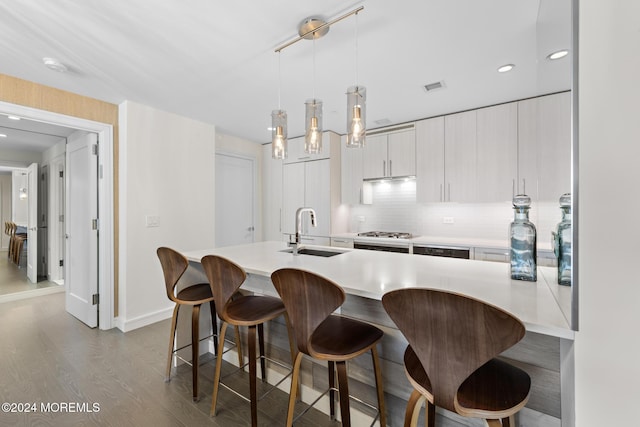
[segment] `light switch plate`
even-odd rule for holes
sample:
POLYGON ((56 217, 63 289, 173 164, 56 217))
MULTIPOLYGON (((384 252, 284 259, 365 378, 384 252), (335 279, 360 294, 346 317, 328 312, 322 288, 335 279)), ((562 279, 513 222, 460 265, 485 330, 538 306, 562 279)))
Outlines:
POLYGON ((454 224, 454 217, 443 217, 443 223, 446 224, 454 224))
POLYGON ((146 223, 146 227, 159 227, 160 217, 157 215, 148 215, 145 217, 146 223))

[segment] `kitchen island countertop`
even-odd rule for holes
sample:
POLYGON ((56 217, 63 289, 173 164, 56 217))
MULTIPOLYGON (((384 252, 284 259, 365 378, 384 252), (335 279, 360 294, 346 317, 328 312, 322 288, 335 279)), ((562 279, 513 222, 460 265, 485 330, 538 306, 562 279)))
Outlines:
MULTIPOLYGON (((269 278, 273 271, 285 267, 305 269, 327 277, 342 286, 346 293, 372 299, 380 300, 383 294, 394 289, 409 287, 427 287, 456 292, 482 300, 508 311, 519 318, 530 331, 572 340, 574 336, 567 319, 570 314, 570 302, 567 298, 569 288, 554 284, 555 268, 538 267, 538 282, 510 280, 509 264, 458 259, 330 247, 314 247, 343 253, 329 257, 307 255, 294 255, 283 251, 287 249, 286 243, 271 241, 243 245, 183 252, 190 261, 198 263, 203 256, 213 254, 228 258, 243 267, 248 274, 269 278)), ((249 289, 253 291, 265 293, 265 289, 249 289)))

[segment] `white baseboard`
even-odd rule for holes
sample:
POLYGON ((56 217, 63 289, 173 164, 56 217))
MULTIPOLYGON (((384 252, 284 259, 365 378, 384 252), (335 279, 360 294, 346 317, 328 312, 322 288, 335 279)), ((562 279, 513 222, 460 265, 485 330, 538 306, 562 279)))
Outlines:
POLYGON ((55 286, 50 286, 52 287, 41 288, 19 292, 11 294, 0 295, 0 303, 20 300, 35 297, 57 293, 64 292, 66 288, 55 286))
POLYGON ((121 317, 115 318, 116 327, 125 333, 163 320, 170 319, 173 314, 173 307, 169 307, 169 308, 150 313, 130 319, 125 319, 121 317))

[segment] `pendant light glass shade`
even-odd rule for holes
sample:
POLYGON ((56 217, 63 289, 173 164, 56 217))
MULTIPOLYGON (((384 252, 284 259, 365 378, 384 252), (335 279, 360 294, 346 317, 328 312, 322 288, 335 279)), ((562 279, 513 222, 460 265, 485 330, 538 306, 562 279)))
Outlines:
POLYGON ((322 101, 314 98, 306 101, 305 106, 306 113, 305 116, 305 127, 306 131, 305 136, 305 153, 312 154, 320 153, 322 149, 322 101))
POLYGON ((366 88, 362 86, 352 86, 348 88, 347 95, 347 147, 356 148, 364 146, 366 133, 366 88))
POLYGON ((272 159, 286 159, 288 155, 287 126, 287 113, 283 110, 272 110, 272 159))

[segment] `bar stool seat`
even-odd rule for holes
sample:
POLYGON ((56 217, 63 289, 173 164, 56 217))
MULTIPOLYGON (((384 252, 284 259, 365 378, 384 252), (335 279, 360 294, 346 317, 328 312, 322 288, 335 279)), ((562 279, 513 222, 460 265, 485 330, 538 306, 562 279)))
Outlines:
POLYGON ((421 288, 404 288, 386 293, 382 299, 383 306, 409 343, 404 355, 405 372, 414 389, 408 402, 405 417, 405 426, 416 426, 422 403, 426 401, 426 426, 435 426, 435 407, 438 406, 466 417, 485 419, 488 426, 514 427, 514 415, 527 404, 532 383, 529 374, 495 357, 521 340, 525 332, 524 325, 516 318, 503 310, 473 298, 440 290, 421 288))
MULTIPOLYGON (((287 310, 294 331, 299 352, 295 358, 286 423, 287 427, 292 426, 302 358, 304 354, 316 359, 328 361, 329 388, 325 393, 329 392, 330 415, 335 421, 335 392, 338 391, 342 426, 351 426, 348 379, 346 362, 364 353, 371 352, 377 395, 377 408, 365 402, 359 401, 372 409, 377 409, 381 427, 386 425, 386 420, 381 370, 376 346, 383 336, 383 331, 368 323, 332 314, 344 302, 346 295, 340 286, 326 278, 311 272, 292 268, 285 268, 276 271, 271 275, 271 279, 287 310), (338 389, 335 388, 335 373, 336 369, 338 374, 338 389)), ((305 411, 297 417, 304 415, 305 411)))
POLYGON ((310 343, 311 351, 316 358, 329 359, 336 361, 346 361, 366 352, 379 341, 383 336, 383 331, 366 323, 352 319, 340 316, 329 316, 319 325, 313 333, 310 339, 310 343))

